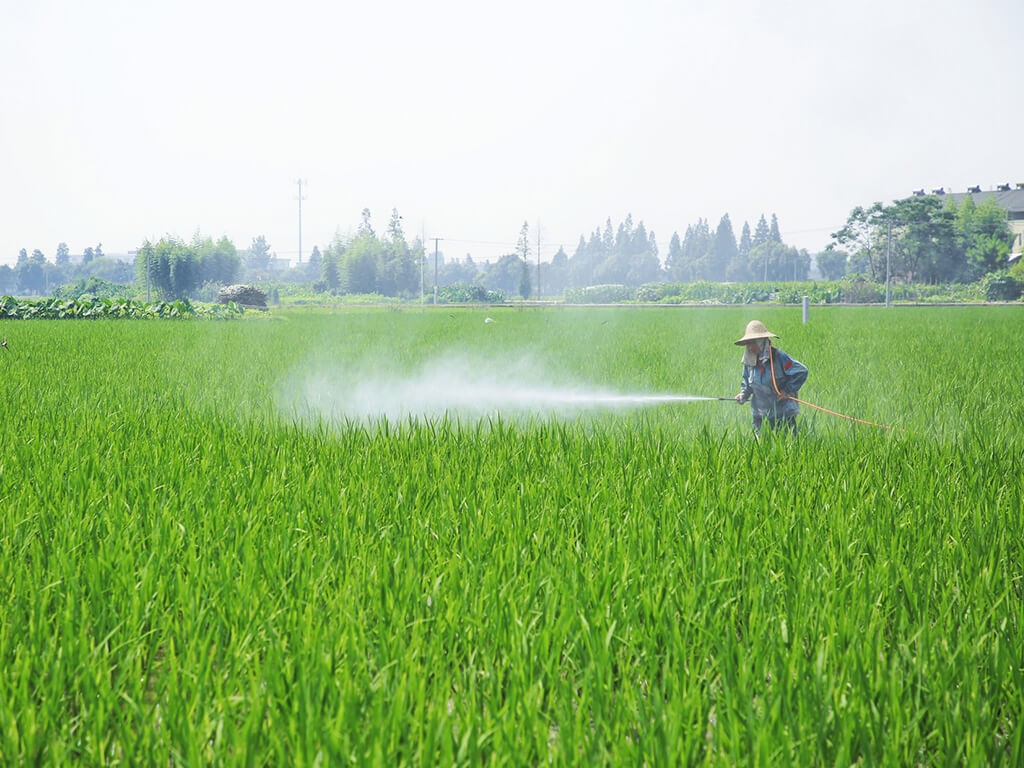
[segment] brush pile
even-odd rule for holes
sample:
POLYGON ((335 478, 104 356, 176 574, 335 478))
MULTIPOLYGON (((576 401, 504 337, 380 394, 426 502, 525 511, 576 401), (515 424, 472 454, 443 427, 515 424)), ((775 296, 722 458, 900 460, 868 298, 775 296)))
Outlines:
POLYGON ((221 304, 227 304, 233 302, 245 308, 257 309, 267 311, 267 295, 261 288, 251 285, 238 284, 221 288, 218 292, 217 301, 221 304))

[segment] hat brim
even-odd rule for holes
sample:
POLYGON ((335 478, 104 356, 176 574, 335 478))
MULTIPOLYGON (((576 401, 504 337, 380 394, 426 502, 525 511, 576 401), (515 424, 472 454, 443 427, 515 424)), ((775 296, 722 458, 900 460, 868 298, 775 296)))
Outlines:
POLYGON ((781 338, 777 335, 767 331, 764 333, 757 333, 745 336, 733 343, 736 345, 744 345, 750 341, 753 341, 768 338, 781 338))

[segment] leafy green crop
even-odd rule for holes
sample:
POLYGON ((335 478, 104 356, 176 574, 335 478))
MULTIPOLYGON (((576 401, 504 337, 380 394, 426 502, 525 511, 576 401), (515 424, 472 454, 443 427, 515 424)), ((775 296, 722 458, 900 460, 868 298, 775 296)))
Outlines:
POLYGON ((5 425, 0 437, 0 764, 323 765, 573 764, 1019 765, 1024 754, 1024 541, 1023 404, 1011 362, 1019 356, 1020 308, 818 309, 804 327, 796 310, 760 308, 757 315, 812 372, 801 396, 834 410, 916 431, 901 435, 806 411, 801 436, 750 436, 749 410, 731 403, 699 402, 571 417, 383 422, 308 421, 295 405, 300 381, 321 370, 403 377, 439 355, 533 360, 554 381, 638 392, 731 396, 740 381, 738 337, 752 314, 735 309, 519 310, 296 312, 231 323, 3 322, 0 389, 5 425))
MULTIPOLYGON (((565 300, 567 304, 643 303, 678 304, 800 304, 805 295, 812 304, 857 304, 882 303, 885 299, 885 285, 863 274, 851 274, 838 281, 769 282, 727 283, 700 281, 685 283, 652 283, 634 287, 623 285, 606 285, 566 289, 565 300)), ((904 303, 954 303, 1015 300, 1021 296, 1014 288, 1020 286, 1004 275, 987 278, 972 284, 915 284, 893 283, 890 288, 890 301, 904 303)))
POLYGON ((196 305, 186 300, 142 302, 126 298, 67 298, 21 299, 5 296, 0 298, 0 319, 144 319, 161 318, 165 319, 200 318, 224 319, 242 314, 243 310, 233 302, 222 305, 196 305))

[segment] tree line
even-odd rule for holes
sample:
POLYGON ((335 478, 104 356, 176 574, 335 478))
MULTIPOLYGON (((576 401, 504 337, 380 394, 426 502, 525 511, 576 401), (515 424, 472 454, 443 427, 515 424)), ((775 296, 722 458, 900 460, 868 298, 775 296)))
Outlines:
POLYGON ((1012 240, 1006 212, 990 197, 977 204, 969 194, 957 205, 954 198, 943 199, 934 195, 915 195, 886 205, 878 203, 866 208, 857 206, 850 214, 844 226, 831 236, 833 241, 818 259, 819 267, 826 278, 837 279, 848 272, 864 273, 877 280, 885 280, 887 259, 892 278, 902 282, 939 283, 962 283, 973 282, 1006 266, 1012 240))
POLYGON ((70 249, 64 241, 57 245, 54 261, 50 261, 40 249, 35 249, 30 253, 24 248, 20 249, 15 266, 0 265, 0 294, 45 295, 57 287, 76 280, 96 277, 110 282, 121 283, 131 282, 133 275, 132 266, 118 259, 106 256, 100 243, 93 247, 85 248, 79 263, 72 263, 70 249))
MULTIPOLYGON (((435 264, 420 238, 407 241, 398 210, 393 210, 384 234, 374 231, 369 210, 365 208, 354 236, 337 234, 322 254, 316 246, 307 262, 292 268, 276 257, 263 235, 254 238, 249 248, 241 251, 225 236, 216 241, 197 232, 189 242, 169 235, 154 243, 147 240, 137 249, 134 266, 105 256, 101 244, 85 250, 80 264, 72 264, 67 244, 60 243, 53 263, 39 250, 20 250, 16 267, 0 266, 0 293, 47 293, 70 281, 96 277, 115 283, 131 283, 133 272, 141 289, 147 285, 161 298, 213 298, 217 287, 239 281, 307 282, 314 291, 412 297, 433 289, 435 264)), ((753 231, 745 221, 737 240, 729 215, 724 213, 715 228, 703 217, 687 227, 682 238, 674 231, 662 264, 654 232, 628 214, 616 227, 609 216, 603 225, 580 237, 571 257, 562 247, 538 269, 530 243, 528 222, 523 222, 515 248, 493 262, 476 262, 468 252, 463 259, 438 258, 437 281, 440 287, 459 284, 478 286, 510 296, 560 296, 566 289, 600 285, 638 286, 658 282, 722 282, 797 281, 809 279, 812 255, 783 242, 775 213, 768 219, 762 213, 753 231)), ((855 208, 825 251, 813 257, 823 277, 834 281, 849 273, 862 273, 883 281, 888 257, 892 277, 901 282, 972 282, 1005 266, 1012 238, 1005 213, 990 197, 977 205, 969 195, 960 204, 934 196, 915 196, 889 204, 855 208)))

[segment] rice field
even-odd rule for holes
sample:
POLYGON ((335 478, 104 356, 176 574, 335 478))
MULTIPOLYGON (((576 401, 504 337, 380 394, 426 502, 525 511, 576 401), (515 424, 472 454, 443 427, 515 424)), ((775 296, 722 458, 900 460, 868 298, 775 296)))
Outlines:
POLYGON ((1024 315, 1018 307, 816 309, 804 327, 798 309, 486 310, 295 312, 231 321, 13 321, 2 323, 9 344, 0 360, 0 764, 9 765, 1021 765, 1024 760, 1024 498, 1020 336, 1024 315), (804 409, 800 435, 751 435, 749 407, 710 401, 663 403, 647 407, 448 410, 461 381, 585 392, 730 396, 738 392, 741 349, 731 344, 756 317, 782 337, 779 346, 811 368, 801 399, 906 432, 877 429, 804 409), (373 407, 429 390, 449 392, 440 410, 373 417, 373 407))

